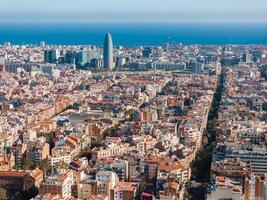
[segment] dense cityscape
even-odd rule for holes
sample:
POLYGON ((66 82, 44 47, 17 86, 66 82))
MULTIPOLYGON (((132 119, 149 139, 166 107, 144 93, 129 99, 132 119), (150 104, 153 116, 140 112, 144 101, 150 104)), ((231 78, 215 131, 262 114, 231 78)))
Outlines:
POLYGON ((0 46, 0 199, 67 200, 75 199, 98 200, 170 200, 203 199, 262 200, 267 199, 267 153, 266 149, 267 119, 267 46, 259 45, 203 45, 165 44, 158 46, 143 46, 135 47, 113 46, 112 35, 107 33, 102 46, 78 45, 47 45, 44 41, 37 45, 13 45, 8 42, 0 46))

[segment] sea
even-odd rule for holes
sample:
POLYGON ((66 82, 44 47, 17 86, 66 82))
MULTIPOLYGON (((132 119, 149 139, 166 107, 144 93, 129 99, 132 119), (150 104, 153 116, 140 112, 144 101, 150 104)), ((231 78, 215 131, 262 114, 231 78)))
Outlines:
POLYGON ((139 46, 158 46, 166 43, 175 44, 181 43, 189 45, 190 44, 211 45, 216 44, 220 45, 235 44, 256 44, 263 45, 267 44, 267 24, 260 24, 244 23, 240 24, 234 23, 209 23, 205 24, 198 23, 192 24, 194 23, 28 23, 24 24, 20 23, 0 23, 0 44, 7 42, 17 45, 30 44, 38 44, 43 41, 50 45, 96 45, 103 46, 104 35, 108 32, 112 34, 113 41, 115 46, 119 46, 120 45, 128 47, 139 46))

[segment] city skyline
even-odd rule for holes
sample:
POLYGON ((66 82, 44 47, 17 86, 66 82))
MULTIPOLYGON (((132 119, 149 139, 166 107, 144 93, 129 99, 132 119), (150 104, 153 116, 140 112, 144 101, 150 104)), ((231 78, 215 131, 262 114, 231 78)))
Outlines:
POLYGON ((139 0, 135 1, 128 1, 116 0, 114 1, 102 0, 95 2, 91 2, 83 0, 79 0, 74 3, 70 0, 62 1, 63 0, 55 1, 49 0, 40 2, 31 0, 25 1, 12 0, 10 1, 5 0, 1 2, 0 13, 0 23, 41 23, 48 22, 46 23, 81 22, 94 23, 104 22, 108 23, 121 22, 169 22, 178 23, 185 22, 196 23, 203 22, 207 23, 214 22, 259 23, 267 23, 267 2, 263 0, 247 1, 237 0, 233 2, 229 0, 214 1, 210 0, 199 1, 193 0, 186 1, 184 0, 169 0, 165 1, 155 0, 154 1, 150 0, 143 1, 139 0))
POLYGON ((149 46, 128 47, 122 46, 111 49, 111 35, 107 34, 105 41, 106 57, 102 46, 58 45, 46 45, 45 41, 37 45, 13 45, 8 42, 0 46, 0 195, 0 199, 27 199, 40 200, 52 197, 70 199, 106 200, 147 199, 206 200, 216 200, 220 198, 241 200, 267 199, 266 169, 267 165, 266 137, 267 127, 267 45, 229 45, 225 46, 209 45, 163 44, 157 47, 149 46), (113 72, 107 69, 114 66, 113 72), (141 183, 150 183, 149 187, 141 183))
POLYGON ((267 200, 267 0, 133 0, 55 0, 38 1, 34 0, 0 0, 0 200, 14 199, 51 200, 67 199, 78 200, 207 200, 227 199, 238 200, 267 200))

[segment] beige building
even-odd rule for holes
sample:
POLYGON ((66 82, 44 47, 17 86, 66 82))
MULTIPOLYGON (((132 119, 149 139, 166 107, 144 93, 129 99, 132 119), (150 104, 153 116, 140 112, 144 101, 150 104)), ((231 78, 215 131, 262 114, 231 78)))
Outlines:
POLYGON ((7 171, 12 170, 12 169, 15 165, 15 157, 11 154, 5 154, 5 153, 0 151, 0 171, 7 171))
POLYGON ((72 158, 71 153, 71 148, 67 146, 61 146, 57 147, 54 147, 52 150, 51 156, 50 159, 51 166, 54 166, 59 163, 63 163, 61 162, 68 164, 70 163, 72 158))
POLYGON ((119 182, 116 186, 115 188, 111 189, 110 194, 110 200, 133 200, 135 198, 138 185, 137 183, 127 182, 119 182))
POLYGON ((37 168, 37 169, 34 170, 30 172, 18 171, 10 171, 0 172, 0 187, 3 187, 10 191, 13 191, 22 190, 26 191, 34 187, 39 188, 41 181, 42 183, 43 177, 43 172, 37 168))
POLYGON ((73 184, 73 174, 72 170, 62 170, 49 177, 41 184, 40 191, 40 195, 44 195, 49 193, 52 194, 56 194, 60 195, 61 198, 64 198, 71 197, 71 188, 73 184))
POLYGON ((84 199, 88 199, 93 195, 97 195, 97 182, 95 181, 82 181, 79 185, 80 189, 79 187, 79 195, 78 193, 79 198, 84 199))
POLYGON ((255 176, 253 173, 250 178, 249 180, 248 177, 245 181, 244 190, 244 200, 263 200, 267 199, 267 175, 266 173, 265 178, 259 177, 261 176, 255 176))
POLYGON ((119 180, 117 174, 115 172, 109 171, 101 171, 96 174, 97 188, 97 195, 103 196, 103 197, 107 196, 110 197, 110 190, 114 188, 117 184, 119 180))
POLYGON ((48 159, 49 157, 49 145, 44 137, 39 137, 36 142, 29 142, 27 148, 27 157, 32 160, 33 163, 37 163, 41 161, 41 160, 48 159))

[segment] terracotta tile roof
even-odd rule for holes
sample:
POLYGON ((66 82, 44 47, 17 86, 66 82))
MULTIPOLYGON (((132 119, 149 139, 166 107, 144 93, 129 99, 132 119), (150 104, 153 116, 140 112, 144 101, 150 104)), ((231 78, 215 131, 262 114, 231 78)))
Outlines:
POLYGON ((172 182, 170 186, 172 188, 176 190, 179 189, 180 185, 178 183, 174 182, 172 182))
POLYGON ((28 175, 28 173, 26 172, 10 171, 1 171, 0 173, 0 177, 23 177, 28 175))
POLYGON ((182 169, 185 167, 180 163, 176 163, 173 165, 165 164, 167 165, 163 164, 165 165, 159 165, 158 170, 172 171, 175 170, 182 169))
POLYGON ((115 188, 114 189, 114 190, 119 191, 133 191, 137 188, 138 184, 133 182, 119 182, 115 188))
POLYGON ((67 142, 71 144, 76 145, 77 143, 77 142, 68 136, 67 135, 66 140, 67 142))
POLYGON ((5 139, 10 137, 12 136, 4 133, 0 133, 0 139, 5 139))
POLYGON ((38 168, 37 168, 31 172, 31 176, 36 179, 37 178, 44 173, 38 168))
POLYGON ((97 159, 96 163, 97 162, 102 162, 109 163, 113 163, 114 161, 114 159, 106 158, 100 158, 102 159, 97 159))
POLYGON ((160 164, 169 163, 170 162, 170 158, 166 157, 150 157, 146 159, 145 162, 148 163, 155 163, 160 164))

